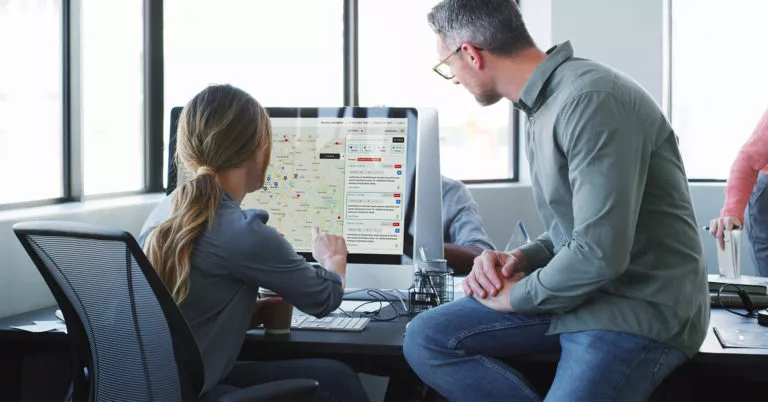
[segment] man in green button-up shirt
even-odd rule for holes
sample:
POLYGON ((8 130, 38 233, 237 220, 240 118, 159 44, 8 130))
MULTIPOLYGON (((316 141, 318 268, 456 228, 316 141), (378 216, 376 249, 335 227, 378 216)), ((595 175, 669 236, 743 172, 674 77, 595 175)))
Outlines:
POLYGON ((547 399, 600 400, 645 400, 664 377, 698 351, 707 331, 709 311, 705 266, 684 170, 674 132, 653 99, 632 79, 599 63, 574 57, 570 42, 564 42, 544 53, 535 46, 514 3, 509 0, 443 0, 429 14, 429 22, 438 37, 439 64, 433 69, 442 76, 464 86, 480 103, 488 106, 506 97, 528 115, 526 141, 534 198, 546 231, 541 237, 510 253, 485 251, 463 284, 468 297, 421 314, 410 324, 403 349, 410 364, 423 380, 450 399, 493 400, 535 400, 540 398, 523 377, 499 359, 527 353, 562 349, 561 360, 547 399))

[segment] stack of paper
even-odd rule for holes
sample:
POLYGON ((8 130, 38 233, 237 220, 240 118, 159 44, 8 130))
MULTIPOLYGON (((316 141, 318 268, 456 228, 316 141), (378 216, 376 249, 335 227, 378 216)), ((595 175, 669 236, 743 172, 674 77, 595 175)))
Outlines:
POLYGON ((25 325, 13 326, 13 328, 19 329, 24 331, 33 332, 47 332, 51 331, 62 332, 66 333, 66 324, 58 319, 54 321, 33 321, 33 324, 29 325, 25 325))
POLYGON ((727 278, 737 278, 741 276, 741 256, 742 252, 741 241, 741 230, 724 231, 724 249, 721 250, 719 246, 717 248, 719 271, 721 275, 727 278))

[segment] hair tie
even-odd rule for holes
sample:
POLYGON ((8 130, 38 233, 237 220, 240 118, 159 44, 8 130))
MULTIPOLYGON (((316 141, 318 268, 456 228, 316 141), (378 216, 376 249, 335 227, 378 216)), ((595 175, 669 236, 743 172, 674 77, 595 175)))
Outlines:
POLYGON ((209 167, 205 166, 201 166, 197 169, 196 176, 209 175, 214 175, 216 174, 215 170, 209 167))

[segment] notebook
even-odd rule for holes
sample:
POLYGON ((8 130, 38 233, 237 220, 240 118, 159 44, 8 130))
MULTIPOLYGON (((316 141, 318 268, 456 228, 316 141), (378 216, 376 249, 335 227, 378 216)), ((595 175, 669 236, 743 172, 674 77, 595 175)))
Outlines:
POLYGON ((741 230, 724 231, 724 249, 717 248, 717 252, 719 271, 721 275, 727 278, 738 278, 741 274, 741 256, 742 252, 741 241, 741 230))
POLYGON ((755 348, 768 349, 768 329, 754 324, 754 328, 743 328, 737 327, 731 328, 727 327, 714 326, 714 331, 719 341, 724 348, 755 348))

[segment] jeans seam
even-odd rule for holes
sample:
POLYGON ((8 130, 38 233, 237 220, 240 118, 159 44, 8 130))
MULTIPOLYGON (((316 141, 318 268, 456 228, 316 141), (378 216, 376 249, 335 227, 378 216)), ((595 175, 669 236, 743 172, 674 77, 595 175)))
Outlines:
POLYGON ((530 391, 529 385, 523 382, 516 376, 512 374, 505 370, 497 364, 491 359, 485 356, 481 355, 477 355, 482 363, 487 367, 504 377, 515 382, 519 389, 524 391, 530 398, 535 400, 540 399, 540 396, 530 391))
MULTIPOLYGON (((616 395, 622 387, 626 381, 631 377, 631 367, 630 370, 624 377, 621 382, 617 383, 613 391, 612 396, 609 400, 614 400, 616 395)), ((654 341, 650 339, 647 339, 644 346, 642 351, 635 360, 634 364, 637 364, 648 352, 654 341)))
POLYGON ((492 326, 488 326, 488 325, 464 331, 458 334, 450 340, 449 345, 450 349, 457 349, 458 343, 470 336, 485 332, 488 332, 498 330, 544 324, 545 323, 549 324, 549 322, 545 319, 538 318, 533 321, 521 323, 513 323, 510 325, 505 325, 499 326, 499 324, 495 324, 492 326))
POLYGON ((658 386, 660 381, 658 374, 660 370, 663 365, 665 358, 671 349, 668 345, 662 351, 661 353, 658 361, 654 368, 653 373, 654 382, 656 386, 658 386))

